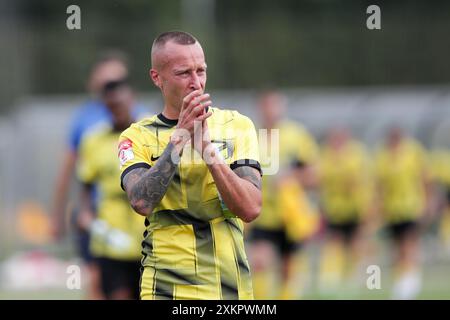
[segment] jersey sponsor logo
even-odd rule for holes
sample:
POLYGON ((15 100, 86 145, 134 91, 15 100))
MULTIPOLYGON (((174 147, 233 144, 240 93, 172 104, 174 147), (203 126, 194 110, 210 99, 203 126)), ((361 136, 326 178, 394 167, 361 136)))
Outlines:
POLYGON ((154 157, 152 153, 151 157, 151 161, 155 161, 159 159, 160 157, 161 156, 154 157))
POLYGON ((132 148, 132 141, 128 139, 123 141, 119 144, 119 151, 118 156, 120 160, 120 164, 123 166, 126 162, 131 160, 134 159, 134 154, 132 148))

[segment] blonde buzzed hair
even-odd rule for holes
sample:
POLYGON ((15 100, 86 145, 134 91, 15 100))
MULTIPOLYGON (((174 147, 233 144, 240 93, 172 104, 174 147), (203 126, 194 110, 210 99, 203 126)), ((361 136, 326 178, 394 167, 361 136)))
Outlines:
POLYGON ((157 50, 163 47, 167 42, 171 41, 177 44, 182 45, 193 45, 199 41, 192 35, 186 32, 182 31, 169 31, 163 33, 156 37, 153 42, 151 51, 152 65, 154 65, 154 56, 157 50))

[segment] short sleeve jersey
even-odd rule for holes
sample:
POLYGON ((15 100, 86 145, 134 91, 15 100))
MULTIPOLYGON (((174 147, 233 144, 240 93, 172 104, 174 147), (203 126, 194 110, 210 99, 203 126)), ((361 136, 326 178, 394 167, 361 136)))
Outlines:
MULTIPOLYGON (((142 265, 153 274, 147 278, 153 283, 148 285, 153 295, 162 295, 179 298, 196 298, 199 294, 206 298, 218 299, 225 298, 252 298, 251 281, 249 267, 244 248, 243 235, 243 222, 229 211, 222 201, 212 176, 206 164, 188 142, 184 149, 173 179, 160 203, 156 206, 145 222, 147 229, 144 235, 142 265)), ((250 166, 260 170, 258 143, 255 129, 251 120, 235 111, 210 108, 212 115, 207 121, 211 140, 227 164, 233 169, 242 166, 250 166)), ((152 168, 168 144, 177 122, 159 114, 135 124, 122 133, 119 142, 119 158, 121 165, 121 183, 126 174, 137 167, 152 168)), ((140 285, 145 287, 145 281, 140 285)))

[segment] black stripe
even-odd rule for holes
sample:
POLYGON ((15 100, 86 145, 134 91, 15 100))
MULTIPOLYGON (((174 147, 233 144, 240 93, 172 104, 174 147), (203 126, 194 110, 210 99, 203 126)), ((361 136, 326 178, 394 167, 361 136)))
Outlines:
MULTIPOLYGON (((220 272, 221 289, 222 295, 222 299, 231 300, 235 300, 239 299, 238 289, 237 289, 239 285, 238 280, 238 276, 228 270, 223 270, 223 267, 221 265, 220 272), (229 281, 233 281, 232 285, 229 281), (225 275, 228 274, 228 277, 225 275)), ((239 262, 238 258, 239 254, 239 248, 233 244, 236 243, 236 237, 242 237, 243 235, 242 231, 232 222, 236 222, 237 219, 227 219, 224 221, 227 229, 232 239, 232 243, 234 254, 234 261, 236 270, 240 275, 239 262), (239 236, 233 232, 232 228, 237 228, 240 232, 239 236)))
POLYGON ((189 276, 185 275, 182 274, 181 270, 172 269, 166 268, 168 269, 158 269, 158 272, 166 273, 165 280, 170 282, 171 283, 181 284, 194 285, 198 285, 199 283, 196 279, 189 276))
POLYGON ((193 224, 194 233, 196 238, 196 246, 195 250, 198 257, 202 257, 204 259, 198 259, 198 263, 196 266, 196 271, 198 276, 216 274, 215 265, 215 261, 214 257, 215 255, 213 237, 211 227, 209 223, 201 225, 199 224, 193 224))
POLYGON ((175 225, 182 225, 205 226, 209 226, 209 221, 205 221, 194 217, 186 210, 181 209, 179 210, 163 210, 152 213, 154 220, 158 223, 163 227, 175 225))
POLYGON ((173 126, 177 124, 178 123, 178 119, 169 119, 165 117, 162 113, 161 113, 157 115, 158 119, 164 123, 165 124, 170 125, 168 126, 173 126))
MULTIPOLYGON (((166 117, 161 113, 160 112, 157 116, 158 119, 165 124, 171 127, 172 127, 178 124, 178 119, 169 119, 166 117)), ((205 110, 206 114, 208 112, 209 108, 210 107, 206 107, 205 110)), ((153 123, 149 125, 153 125, 156 123, 153 123)))
POLYGON ((150 169, 151 167, 148 163, 142 162, 138 163, 136 163, 132 165, 125 169, 121 175, 120 179, 121 187, 124 191, 125 190, 123 186, 123 180, 126 174, 128 174, 131 170, 139 168, 145 168, 150 169))
POLYGON ((221 278, 221 283, 222 299, 227 300, 235 300, 239 299, 238 291, 237 288, 227 283, 221 278))
POLYGON ((237 247, 236 248, 236 254, 237 266, 239 270, 240 278, 242 283, 248 282, 251 283, 252 281, 251 277, 250 268, 247 260, 245 257, 245 251, 241 250, 237 247))
POLYGON ((155 277, 154 281, 155 285, 154 293, 156 297, 161 297, 174 300, 174 298, 173 294, 174 290, 174 284, 163 281, 159 278, 159 274, 162 270, 155 269, 155 277))
POLYGON ((144 261, 148 254, 152 254, 153 252, 153 243, 151 239, 145 239, 141 242, 142 252, 144 256, 142 261, 144 262, 144 261), (148 250, 147 252, 145 251, 148 250))
POLYGON ((248 264, 244 263, 244 262, 239 255, 238 260, 238 265, 241 270, 245 270, 248 274, 250 272, 250 268, 249 268, 248 264))
POLYGON ((170 126, 164 123, 152 122, 154 123, 144 125, 144 127, 152 131, 154 129, 168 130, 174 127, 172 126, 170 126))
POLYGON ((248 166, 257 169, 260 173, 261 177, 262 175, 262 171, 260 163, 258 161, 250 159, 240 159, 230 164, 230 168, 233 170, 234 170, 239 167, 246 166, 248 166))
POLYGON ((236 223, 237 218, 233 219, 225 219, 225 221, 235 229, 242 235, 243 235, 243 230, 238 226, 237 221, 236 223))

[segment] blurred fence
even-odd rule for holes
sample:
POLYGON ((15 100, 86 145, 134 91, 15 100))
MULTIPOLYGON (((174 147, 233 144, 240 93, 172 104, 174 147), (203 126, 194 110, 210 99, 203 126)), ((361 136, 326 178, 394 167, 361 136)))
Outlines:
MULTIPOLYGON (((57 172, 59 171, 67 137, 70 120, 74 110, 85 98, 78 96, 48 96, 44 97, 30 97, 22 101, 9 111, 9 115, 0 119, 0 249, 5 255, 21 245, 22 241, 16 228, 18 212, 23 205, 30 202, 38 205, 43 212, 49 212, 57 172)), ((382 138, 386 126, 393 123, 401 125, 418 138, 429 148, 439 146, 450 147, 450 87, 430 87, 371 88, 292 90, 285 91, 289 99, 288 116, 305 124, 316 136, 320 141, 326 129, 334 125, 346 125, 352 128, 355 135, 372 147, 382 138)), ((216 106, 223 108, 236 109, 249 116, 257 123, 258 115, 255 109, 256 100, 255 91, 216 91, 211 93, 216 106)), ((141 102, 155 112, 160 112, 160 95, 141 95, 141 102)), ((72 194, 72 200, 77 199, 72 194)))

